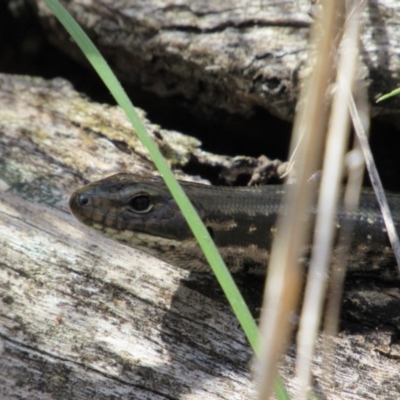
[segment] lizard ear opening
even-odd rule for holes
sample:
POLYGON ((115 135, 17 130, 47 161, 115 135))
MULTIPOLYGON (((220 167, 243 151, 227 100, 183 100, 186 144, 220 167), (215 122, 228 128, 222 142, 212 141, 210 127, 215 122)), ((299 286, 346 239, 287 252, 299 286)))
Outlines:
POLYGON ((138 194, 130 199, 128 203, 129 208, 132 212, 141 214, 143 213, 147 213, 152 210, 154 206, 151 202, 150 196, 147 194, 138 194))

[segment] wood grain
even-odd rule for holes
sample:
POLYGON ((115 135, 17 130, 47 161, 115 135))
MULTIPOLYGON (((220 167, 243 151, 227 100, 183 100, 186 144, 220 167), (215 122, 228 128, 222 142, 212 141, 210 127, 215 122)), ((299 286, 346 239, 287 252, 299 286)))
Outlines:
MULTIPOLYGON (((75 92, 67 82, 60 80, 47 81, 37 78, 0 75, 0 352, 0 398, 58 399, 62 398, 81 399, 93 398, 106 399, 253 399, 255 395, 250 370, 252 353, 229 308, 212 277, 190 275, 163 262, 103 238, 89 231, 70 216, 67 209, 68 195, 85 182, 119 171, 152 171, 151 163, 118 109, 92 103, 75 92)), ((328 399, 396 398, 400 389, 398 380, 399 358, 399 289, 377 282, 357 280, 348 285, 343 309, 345 325, 335 342, 336 354, 323 357, 321 337, 313 372, 316 392, 328 399), (334 378, 326 372, 330 364, 335 374, 334 378)), ((175 154, 173 149, 184 140, 178 133, 170 133, 146 121, 150 130, 168 138, 168 154, 175 154)), ((294 360, 292 351, 283 359, 280 369, 290 391, 294 393, 295 383, 291 380, 294 360)), ((241 285, 254 303, 259 304, 259 293, 254 282, 241 285)), ((208 157, 198 149, 198 142, 189 138, 193 151, 208 157)), ((173 156, 173 160, 185 160, 185 152, 180 158, 173 156)))

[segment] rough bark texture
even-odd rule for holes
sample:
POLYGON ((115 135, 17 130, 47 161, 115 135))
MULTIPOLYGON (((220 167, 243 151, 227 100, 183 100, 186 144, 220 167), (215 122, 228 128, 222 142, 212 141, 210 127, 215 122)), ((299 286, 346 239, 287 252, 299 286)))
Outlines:
MULTIPOLYGON (((141 171, 151 169, 147 156, 118 109, 91 104, 77 94, 66 81, 56 80, 51 82, 7 76, 0 77, 0 141, 2 191, 0 195, 1 309, 0 324, 2 349, 0 386, 1 398, 8 399, 15 395, 30 399, 57 398, 133 398, 144 399, 177 398, 185 394, 190 398, 249 398, 254 396, 248 368, 251 352, 228 307, 220 298, 215 302, 180 283, 188 274, 147 256, 92 234, 76 222, 68 213, 67 200, 72 191, 87 181, 121 170, 141 171), (231 338, 231 344, 225 341, 226 336, 231 338)), ((175 146, 196 149, 197 141, 147 124, 153 135, 163 138, 168 159, 176 164, 175 146)), ((184 150, 179 162, 184 163, 184 150)))
MULTIPOLYGON (((291 2, 234 0, 220 1, 177 0, 173 1, 98 0, 94 1, 72 0, 65 2, 68 9, 94 40, 125 84, 138 85, 161 96, 183 95, 192 108, 196 105, 204 111, 213 112, 221 108, 233 113, 251 114, 257 107, 265 108, 274 115, 286 120, 292 119, 299 89, 301 71, 307 57, 311 5, 308 0, 291 2)), ((363 24, 360 77, 368 88, 374 115, 399 114, 400 98, 375 105, 375 98, 397 87, 400 65, 396 50, 400 42, 400 3, 395 0, 376 1, 372 0, 366 2, 363 24)), ((81 55, 41 0, 29 0, 37 6, 39 16, 49 32, 49 39, 61 49, 81 60, 81 55)))
MULTIPOLYGON (((151 164, 121 112, 114 108, 90 103, 73 91, 69 84, 61 80, 47 81, 0 74, 0 352, 0 398, 59 399, 113 398, 118 399, 255 399, 254 385, 250 373, 251 351, 213 277, 192 275, 90 232, 71 217, 67 209, 67 199, 72 191, 88 181, 119 171, 151 171, 151 164)), ((345 298, 343 330, 335 340, 336 354, 322 354, 322 337, 314 363, 314 388, 322 399, 394 399, 400 391, 398 376, 400 348, 398 344, 400 299, 398 285, 360 279, 348 283, 345 298), (327 373, 331 367, 334 372, 332 376, 327 373)), ((175 164, 184 165, 186 156, 177 156, 175 151, 184 139, 179 134, 165 131, 147 122, 149 128, 175 164)), ((252 303, 259 304, 262 284, 258 281, 241 277, 240 281, 252 303)), ((291 392, 295 391, 292 379, 294 359, 291 351, 282 362, 281 372, 291 392)), ((185 145, 205 160, 208 156, 197 148, 198 141, 188 138, 185 145)), ((227 159, 214 156, 210 162, 226 163, 227 159)))

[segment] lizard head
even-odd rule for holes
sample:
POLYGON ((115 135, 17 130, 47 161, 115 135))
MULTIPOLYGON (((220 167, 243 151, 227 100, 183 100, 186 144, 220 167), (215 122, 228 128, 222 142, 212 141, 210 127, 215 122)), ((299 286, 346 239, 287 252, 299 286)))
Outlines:
POLYGON ((134 238, 135 234, 140 233, 178 240, 182 240, 191 235, 190 229, 166 186, 161 179, 152 177, 145 180, 134 175, 121 173, 92 183, 78 190, 70 196, 69 205, 72 213, 80 222, 113 238, 127 243, 134 238))

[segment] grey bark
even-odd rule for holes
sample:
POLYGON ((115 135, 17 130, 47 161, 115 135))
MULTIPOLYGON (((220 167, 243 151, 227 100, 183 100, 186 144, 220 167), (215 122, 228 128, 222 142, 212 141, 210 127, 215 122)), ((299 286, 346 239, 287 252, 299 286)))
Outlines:
MULTIPOLYGON (((292 120, 299 90, 300 80, 307 57, 311 6, 308 0, 290 2, 269 0, 265 1, 232 0, 228 1, 171 1, 99 0, 91 2, 73 0, 67 2, 68 9, 107 57, 117 74, 125 84, 138 86, 162 96, 182 95, 191 106, 210 114, 222 108, 230 113, 251 114, 258 106, 283 119, 292 120)), ((398 87, 399 58, 396 51, 400 42, 400 3, 395 0, 376 1, 368 0, 366 4, 363 20, 360 78, 368 89, 373 115, 398 115, 400 107, 399 97, 387 102, 374 104, 377 97, 398 87)), ((29 0, 36 6, 42 23, 48 30, 48 38, 61 49, 82 61, 82 56, 63 29, 55 20, 42 0, 29 0)))
MULTIPOLYGON (((180 281, 189 274, 150 257, 102 238, 81 226, 68 214, 67 200, 72 191, 90 180, 119 171, 128 170, 139 173, 153 168, 146 154, 119 110, 90 103, 77 94, 66 81, 56 80, 51 82, 3 75, 0 79, 1 148, 0 237, 0 297, 1 365, 0 388, 1 398, 8 399, 18 396, 31 399, 55 398, 130 398, 139 399, 227 397, 240 399, 253 397, 253 389, 247 364, 251 353, 226 304, 206 297, 185 287, 180 281), (233 340, 231 347, 222 339, 227 335, 233 340)), ((164 142, 164 150, 171 162, 184 164, 187 150, 197 152, 198 141, 172 132, 167 132, 147 122, 148 127, 159 143, 164 142), (174 149, 184 148, 177 159, 174 149)))
MULTIPOLYGON (((91 103, 72 90, 67 82, 0 75, 0 344, 0 398, 59 399, 113 398, 118 399, 250 399, 255 398, 254 384, 250 371, 252 353, 230 310, 212 277, 192 275, 153 258, 99 236, 77 223, 68 213, 67 200, 72 191, 88 181, 120 171, 153 171, 152 165, 121 112, 115 108, 91 103)), ((346 288, 345 315, 349 323, 335 340, 335 355, 323 353, 321 337, 313 368, 314 388, 323 399, 393 399, 399 394, 399 291, 397 287, 359 279, 346 288), (327 373, 328 366, 335 372, 332 376, 327 373)), ((175 164, 184 165, 187 155, 177 156, 179 148, 188 148, 206 161, 208 155, 200 151, 196 140, 163 130, 147 121, 146 125, 175 164)), ((293 352, 289 351, 279 368, 291 392, 296 391, 292 378, 294 361, 293 352)), ((227 158, 213 156, 210 162, 227 163, 227 158)), ((241 287, 252 293, 254 281, 241 287)))

